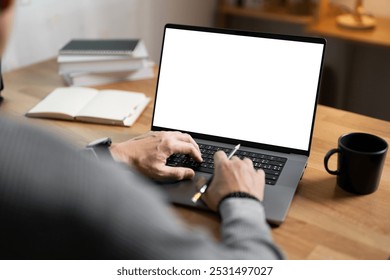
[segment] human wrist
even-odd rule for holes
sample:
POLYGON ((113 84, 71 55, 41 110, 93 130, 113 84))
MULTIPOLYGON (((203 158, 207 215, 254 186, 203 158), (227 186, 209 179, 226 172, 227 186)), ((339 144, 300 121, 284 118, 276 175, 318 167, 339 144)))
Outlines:
POLYGON ((128 151, 131 150, 127 147, 124 147, 123 144, 125 143, 112 143, 112 144, 109 148, 109 150, 112 156, 115 161, 122 162, 130 165, 131 164, 133 160, 130 152, 128 151))
POLYGON ((222 203, 226 200, 232 198, 239 198, 250 199, 259 202, 260 204, 262 203, 260 199, 253 195, 249 193, 245 192, 237 191, 238 192, 233 192, 229 193, 223 197, 222 198, 219 202, 217 206, 217 208, 218 212, 220 208, 222 203))

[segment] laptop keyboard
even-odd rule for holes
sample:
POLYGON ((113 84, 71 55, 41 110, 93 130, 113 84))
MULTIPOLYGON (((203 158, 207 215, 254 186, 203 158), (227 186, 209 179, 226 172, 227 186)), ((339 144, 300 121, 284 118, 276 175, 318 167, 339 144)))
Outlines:
MULTIPOLYGON (((232 149, 215 146, 211 145, 199 144, 199 146, 202 156, 203 160, 202 164, 197 162, 188 155, 180 154, 174 154, 167 159, 167 165, 177 167, 188 167, 194 170, 209 173, 213 173, 214 169, 214 162, 213 157, 215 152, 221 150, 228 154, 232 151, 232 149)), ((273 156, 269 155, 238 150, 235 155, 242 159, 244 158, 248 158, 252 160, 255 169, 263 169, 265 173, 266 177, 266 184, 271 185, 275 185, 284 166, 288 158, 273 156)))

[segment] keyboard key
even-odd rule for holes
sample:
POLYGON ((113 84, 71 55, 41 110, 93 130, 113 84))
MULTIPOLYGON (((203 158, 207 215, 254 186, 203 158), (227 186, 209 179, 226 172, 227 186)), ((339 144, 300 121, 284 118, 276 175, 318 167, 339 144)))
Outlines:
POLYGON ((279 171, 269 170, 264 170, 265 174, 268 174, 278 176, 280 175, 280 172, 279 171))
POLYGON ((283 167, 284 165, 284 163, 277 161, 269 161, 268 163, 272 165, 279 166, 279 167, 283 167))
POLYGON ((275 185, 276 183, 276 181, 270 180, 266 180, 265 183, 269 185, 275 185))
MULTIPOLYGON (((179 166, 188 167, 198 171, 209 173, 213 173, 214 165, 214 152, 221 150, 228 154, 230 153, 232 149, 203 144, 199 144, 199 147, 202 154, 203 162, 199 163, 187 155, 179 154, 175 154, 169 157, 166 164, 169 166, 175 167, 179 166)), ((275 185, 286 162, 287 158, 280 157, 250 152, 239 150, 236 154, 240 159, 247 158, 252 160, 255 169, 263 169, 266 175, 266 184, 271 185, 275 185)))
POLYGON ((269 175, 267 175, 265 176, 266 180, 271 180, 276 181, 277 180, 277 176, 269 175))

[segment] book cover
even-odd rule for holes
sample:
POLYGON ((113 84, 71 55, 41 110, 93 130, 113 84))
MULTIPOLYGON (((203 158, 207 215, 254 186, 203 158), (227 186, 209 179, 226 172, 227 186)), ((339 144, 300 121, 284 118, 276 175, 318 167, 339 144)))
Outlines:
POLYGON ((91 72, 84 72, 64 74, 62 76, 66 83, 70 86, 93 86, 106 84, 119 82, 124 81, 133 81, 145 79, 150 79, 154 77, 154 63, 149 66, 145 67, 136 70, 130 71, 108 72, 101 73, 91 72))
POLYGON ((60 75, 74 73, 86 72, 105 73, 109 72, 130 71, 138 70, 138 69, 146 67, 150 62, 148 59, 142 58, 134 58, 130 59, 107 60, 97 61, 86 61, 63 63, 59 63, 59 67, 58 67, 60 75))
POLYGON ((115 39, 111 40, 103 39, 73 39, 60 49, 59 54, 62 55, 131 55, 136 52, 137 48, 144 48, 142 43, 140 39, 115 39))

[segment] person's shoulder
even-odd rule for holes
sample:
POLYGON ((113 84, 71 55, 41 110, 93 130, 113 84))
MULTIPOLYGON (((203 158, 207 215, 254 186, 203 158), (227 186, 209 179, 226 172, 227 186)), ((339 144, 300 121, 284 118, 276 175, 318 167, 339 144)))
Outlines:
POLYGON ((38 134, 47 134, 44 129, 41 128, 34 124, 28 123, 26 122, 21 118, 12 117, 1 112, 0 117, 0 127, 5 130, 9 133, 13 132, 14 134, 27 133, 32 133, 32 131, 35 135, 38 134))
POLYGON ((48 127, 42 126, 29 122, 27 122, 20 118, 13 118, 9 116, 4 114, 0 114, 0 131, 2 132, 2 136, 0 139, 1 146, 6 144, 10 146, 25 145, 31 143, 31 146, 35 144, 37 148, 41 147, 45 149, 50 149, 51 146, 67 146, 68 149, 73 147, 64 139, 62 139, 60 135, 55 133, 48 127))
POLYGON ((9 116, 5 114, 0 112, 0 127, 16 127, 22 125, 22 122, 20 120, 18 121, 15 119, 13 119, 9 116))

